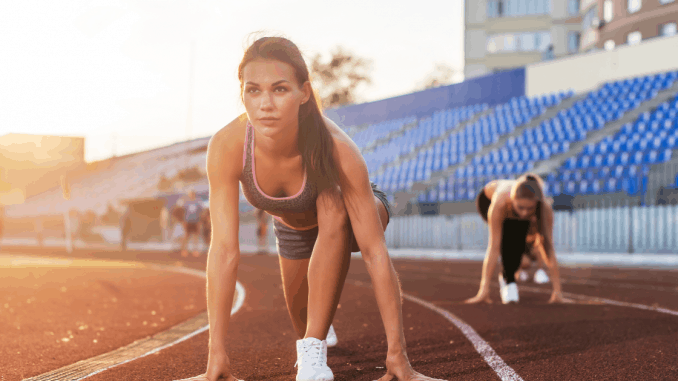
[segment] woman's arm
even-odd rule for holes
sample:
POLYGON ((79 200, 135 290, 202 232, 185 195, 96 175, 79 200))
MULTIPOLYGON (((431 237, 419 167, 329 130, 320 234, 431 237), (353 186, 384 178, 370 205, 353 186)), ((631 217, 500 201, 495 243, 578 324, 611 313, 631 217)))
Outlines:
POLYGON ((388 348, 386 362, 387 373, 382 380, 400 380, 443 381, 425 376, 413 370, 407 356, 402 314, 402 297, 398 278, 387 251, 383 228, 370 184, 366 165, 358 148, 346 135, 335 140, 335 159, 340 171, 339 177, 342 196, 351 223, 352 229, 371 278, 378 306, 386 334, 388 348))
POLYGON ((352 141, 339 138, 335 140, 336 152, 335 159, 340 171, 340 185, 343 199, 357 243, 371 278, 378 306, 386 332, 387 338, 389 355, 400 355, 405 353, 405 341, 403 328, 402 315, 401 295, 399 281, 388 254, 383 229, 374 200, 374 195, 370 184, 366 165, 357 147, 352 141))
POLYGON ((550 302, 563 302, 561 283, 559 273, 559 268, 553 243, 554 212, 551 206, 545 203, 543 206, 543 216, 542 214, 543 224, 542 230, 543 239, 540 239, 539 252, 543 261, 549 269, 553 286, 553 291, 550 302))
POLYGON ((477 303, 482 301, 491 302, 489 291, 491 282, 500 253, 502 234, 502 225, 504 217, 502 211, 505 210, 505 201, 499 197, 493 197, 496 199, 490 205, 488 212, 488 222, 489 236, 488 245, 483 263, 480 285, 479 290, 476 296, 470 299, 466 300, 466 303, 477 303))
POLYGON ((230 379, 230 368, 226 348, 226 340, 234 296, 238 265, 240 256, 238 236, 239 226, 239 178, 242 166, 242 146, 237 136, 240 130, 236 121, 220 131, 212 138, 208 147, 207 162, 207 171, 209 182, 212 237, 207 259, 207 303, 209 323, 209 355, 207 371, 205 375, 209 380, 216 380, 221 376, 230 379))

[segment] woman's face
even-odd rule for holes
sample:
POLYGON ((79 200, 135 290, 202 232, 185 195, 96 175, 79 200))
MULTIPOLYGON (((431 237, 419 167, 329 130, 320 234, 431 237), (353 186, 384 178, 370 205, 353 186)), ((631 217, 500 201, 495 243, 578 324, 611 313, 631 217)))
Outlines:
POLYGON ((537 207, 537 201, 529 199, 521 198, 516 199, 512 200, 514 210, 520 219, 528 219, 534 215, 536 211, 537 207))
POLYGON ((248 117, 253 126, 261 133, 266 136, 272 136, 278 133, 298 128, 299 109, 300 105, 308 101, 311 95, 310 86, 308 82, 299 87, 293 67, 289 64, 274 60, 256 60, 247 64, 243 69, 243 92, 242 96, 248 117))

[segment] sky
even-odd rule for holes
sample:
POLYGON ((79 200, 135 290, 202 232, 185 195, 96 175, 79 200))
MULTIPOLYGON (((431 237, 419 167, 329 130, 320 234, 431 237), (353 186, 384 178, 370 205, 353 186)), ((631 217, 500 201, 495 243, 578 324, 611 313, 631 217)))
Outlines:
POLYGON ((318 53, 326 57, 334 47, 340 46, 372 62, 372 84, 358 89, 361 101, 374 101, 415 91, 440 62, 459 71, 454 81, 463 80, 463 0, 385 1, 381 0, 332 2, 313 0, 200 1, 174 0, 71 0, 67 1, 3 0, 0 4, 0 135, 15 133, 85 137, 85 158, 89 162, 163 146, 189 139, 210 136, 245 110, 240 101, 237 68, 245 49, 254 36, 275 35, 290 38, 308 59, 318 53))

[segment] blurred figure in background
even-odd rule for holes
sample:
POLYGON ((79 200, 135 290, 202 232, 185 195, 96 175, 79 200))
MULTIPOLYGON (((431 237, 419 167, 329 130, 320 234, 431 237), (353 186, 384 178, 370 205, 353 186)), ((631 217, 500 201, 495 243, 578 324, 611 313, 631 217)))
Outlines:
POLYGON ((553 282, 553 290, 549 303, 565 302, 562 293, 557 260, 553 244, 553 228, 554 216, 551 201, 544 196, 543 180, 535 174, 528 173, 515 180, 496 180, 485 185, 480 191, 476 200, 478 211, 489 227, 489 241, 483 267, 479 291, 476 296, 466 301, 468 303, 491 302, 489 291, 491 277, 498 259, 501 258, 502 268, 499 276, 500 294, 503 304, 519 302, 519 296, 515 277, 524 263, 525 253, 529 253, 534 249, 549 268, 553 282))
POLYGON ((80 224, 80 217, 79 212, 75 209, 71 209, 69 213, 71 242, 72 241, 74 246, 77 238, 79 238, 80 224))
POLYGON ((203 211, 201 215, 201 221, 200 225, 204 244, 205 244, 205 251, 209 250, 209 247, 211 243, 211 219, 209 207, 209 202, 205 201, 203 204, 203 211))
POLYGON ((190 248, 192 245, 193 249, 192 253, 194 257, 199 257, 200 253, 198 250, 198 243, 199 227, 202 210, 202 202, 196 198, 196 194, 194 190, 190 190, 188 194, 188 198, 184 204, 184 228, 185 232, 184 239, 182 243, 181 252, 182 257, 188 257, 190 248))
POLYGON ((256 231, 258 243, 258 248, 257 255, 268 255, 268 233, 268 225, 269 221, 268 214, 264 210, 260 209, 256 209, 255 213, 257 222, 257 231, 256 231))
POLYGON ((126 252, 127 248, 127 241, 129 237, 131 230, 131 212, 129 206, 124 209, 125 211, 120 218, 121 240, 121 250, 126 252))
POLYGON ((161 242, 165 242, 169 240, 171 236, 171 223, 169 209, 165 206, 163 206, 160 212, 159 222, 161 230, 161 242))

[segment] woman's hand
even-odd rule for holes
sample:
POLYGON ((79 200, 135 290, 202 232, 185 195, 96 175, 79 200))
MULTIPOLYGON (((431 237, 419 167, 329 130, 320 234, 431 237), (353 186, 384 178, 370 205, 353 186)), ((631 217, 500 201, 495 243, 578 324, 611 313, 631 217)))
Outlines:
POLYGON ((394 356, 388 356, 386 362, 387 370, 386 374, 377 381, 446 381, 444 380, 438 379, 425 376, 413 370, 405 353, 394 356))
POLYGON ((201 375, 190 378, 179 380, 177 381, 240 381, 231 374, 230 365, 230 360, 226 354, 218 354, 210 353, 206 373, 201 375))
POLYGON ((548 302, 549 303, 553 304, 558 303, 571 303, 572 301, 563 297, 561 293, 556 293, 554 292, 548 302))
POLYGON ((480 292, 474 297, 466 300, 464 303, 469 304, 476 304, 482 302, 484 302, 489 304, 493 303, 488 292, 484 293, 480 292))

